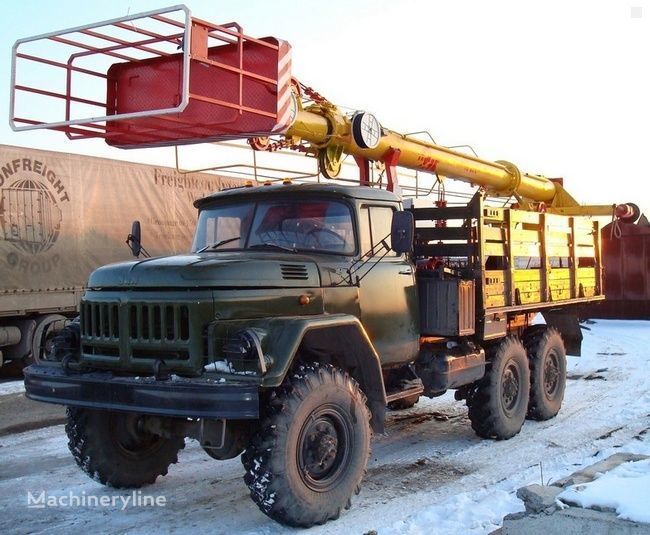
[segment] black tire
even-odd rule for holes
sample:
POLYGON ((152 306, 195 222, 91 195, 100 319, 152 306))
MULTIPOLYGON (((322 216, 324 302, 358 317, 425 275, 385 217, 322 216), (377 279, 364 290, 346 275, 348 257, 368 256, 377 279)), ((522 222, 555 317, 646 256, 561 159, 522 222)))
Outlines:
POLYGON ((268 414, 242 456, 242 461, 246 470, 245 481, 250 490, 251 498, 266 515, 282 524, 299 527, 308 527, 338 518, 341 510, 350 507, 352 494, 358 494, 370 451, 370 417, 365 398, 358 385, 347 373, 330 365, 311 364, 302 366, 289 374, 283 385, 273 392, 269 401, 268 414))
POLYGON ((404 398, 399 399, 387 404, 388 409, 394 411, 405 410, 411 408, 417 404, 421 395, 418 394, 404 398))
POLYGON ((531 327, 524 335, 524 343, 529 359, 531 386, 527 414, 527 418, 540 421, 551 419, 559 412, 563 400, 566 384, 566 352, 563 340, 559 332, 553 328, 541 325, 531 327))
POLYGON ((528 360, 524 346, 518 339, 509 337, 503 340, 495 349, 485 376, 478 382, 467 398, 469 416, 473 430, 481 437, 501 440, 508 439, 519 433, 523 425, 526 416, 530 387, 530 378, 528 360))
POLYGON ((216 449, 207 447, 203 447, 203 449, 207 455, 214 459, 219 461, 232 459, 238 456, 243 452, 243 448, 235 445, 229 445, 228 449, 216 449))
POLYGON ((158 475, 166 475, 169 466, 177 461, 178 451, 184 447, 184 438, 164 438, 137 429, 137 414, 67 407, 67 417, 66 432, 69 439, 68 446, 75 460, 81 469, 92 478, 108 486, 116 488, 137 488, 154 483, 158 475))

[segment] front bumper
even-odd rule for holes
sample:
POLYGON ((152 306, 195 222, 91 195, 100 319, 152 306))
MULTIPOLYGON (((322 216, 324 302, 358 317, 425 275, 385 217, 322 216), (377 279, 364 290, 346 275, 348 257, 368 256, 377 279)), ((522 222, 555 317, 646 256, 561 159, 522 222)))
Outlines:
POLYGON ((34 400, 71 406, 95 409, 122 411, 173 417, 224 419, 257 419, 259 415, 259 402, 258 385, 249 382, 223 383, 202 379, 188 379, 175 377, 165 380, 156 380, 151 377, 132 377, 116 376, 110 372, 67 372, 57 367, 33 365, 24 370, 26 396, 34 400))

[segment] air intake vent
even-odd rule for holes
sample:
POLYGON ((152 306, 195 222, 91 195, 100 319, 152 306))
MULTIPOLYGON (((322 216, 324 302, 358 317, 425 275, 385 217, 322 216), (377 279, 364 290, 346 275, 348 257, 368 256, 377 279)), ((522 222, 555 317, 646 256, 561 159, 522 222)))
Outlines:
POLYGON ((307 280, 308 276, 307 269, 305 265, 297 264, 281 264, 280 266, 283 279, 288 280, 307 280))

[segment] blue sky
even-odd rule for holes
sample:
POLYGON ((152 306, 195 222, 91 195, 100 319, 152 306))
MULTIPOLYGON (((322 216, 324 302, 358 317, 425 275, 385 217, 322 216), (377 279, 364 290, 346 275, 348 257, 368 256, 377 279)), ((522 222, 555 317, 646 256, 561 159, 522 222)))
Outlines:
MULTIPOLYGON (((429 130, 444 145, 469 143, 485 158, 510 160, 526 171, 564 177, 567 189, 582 202, 603 203, 634 201, 650 211, 650 174, 647 163, 650 128, 650 2, 646 0, 584 0, 535 2, 510 0, 406 1, 339 1, 317 2, 203 1, 186 2, 196 16, 219 23, 235 20, 252 36, 272 35, 288 40, 293 45, 293 74, 340 105, 373 111, 384 125, 399 131, 429 130)), ((4 3, 0 29, 1 71, 0 106, 8 107, 9 60, 11 45, 17 38, 166 6, 173 2, 142 0, 100 2, 28 0, 4 3)), ((172 150, 124 151, 107 147, 100 141, 70 141, 56 132, 12 132, 5 121, 0 122, 0 142, 173 165, 172 150)))

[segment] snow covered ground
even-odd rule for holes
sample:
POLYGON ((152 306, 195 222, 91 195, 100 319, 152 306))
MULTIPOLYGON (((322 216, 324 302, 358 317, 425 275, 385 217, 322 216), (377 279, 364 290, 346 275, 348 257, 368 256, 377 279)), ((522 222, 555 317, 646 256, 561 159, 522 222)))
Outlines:
MULTIPOLYGON (((527 484, 553 481, 619 451, 650 454, 650 322, 597 321, 585 333, 582 358, 569 357, 567 389, 563 409, 553 421, 526 423, 521 433, 509 441, 496 442, 478 439, 470 429, 466 408, 449 394, 433 400, 422 399, 412 410, 390 413, 386 436, 376 437, 362 492, 339 520, 304 532, 311 534, 362 534, 372 530, 385 534, 487 533, 498 527, 504 514, 524 509, 514 494, 517 488, 527 484)), ((67 449, 67 442, 62 425, 0 438, 0 533, 74 533, 78 532, 137 533, 164 532, 259 533, 273 535, 291 531, 267 519, 249 499, 239 459, 223 462, 211 460, 194 442, 189 442, 168 476, 142 491, 142 495, 165 498, 165 507, 122 507, 121 498, 127 499, 132 492, 107 489, 86 477, 76 466, 67 449), (71 493, 86 497, 114 496, 115 506, 94 506, 27 508, 28 491, 37 497, 42 491, 49 497, 65 497, 71 493)))
POLYGON ((650 489, 650 459, 625 463, 604 474, 597 474, 597 478, 589 483, 573 485, 557 496, 563 502, 589 508, 596 507, 603 509, 607 508, 614 509, 620 518, 639 522, 650 523, 650 513, 647 502, 650 489))
POLYGON ((13 381, 0 382, 0 396, 18 393, 24 393, 25 389, 24 384, 22 380, 11 380, 13 381))

